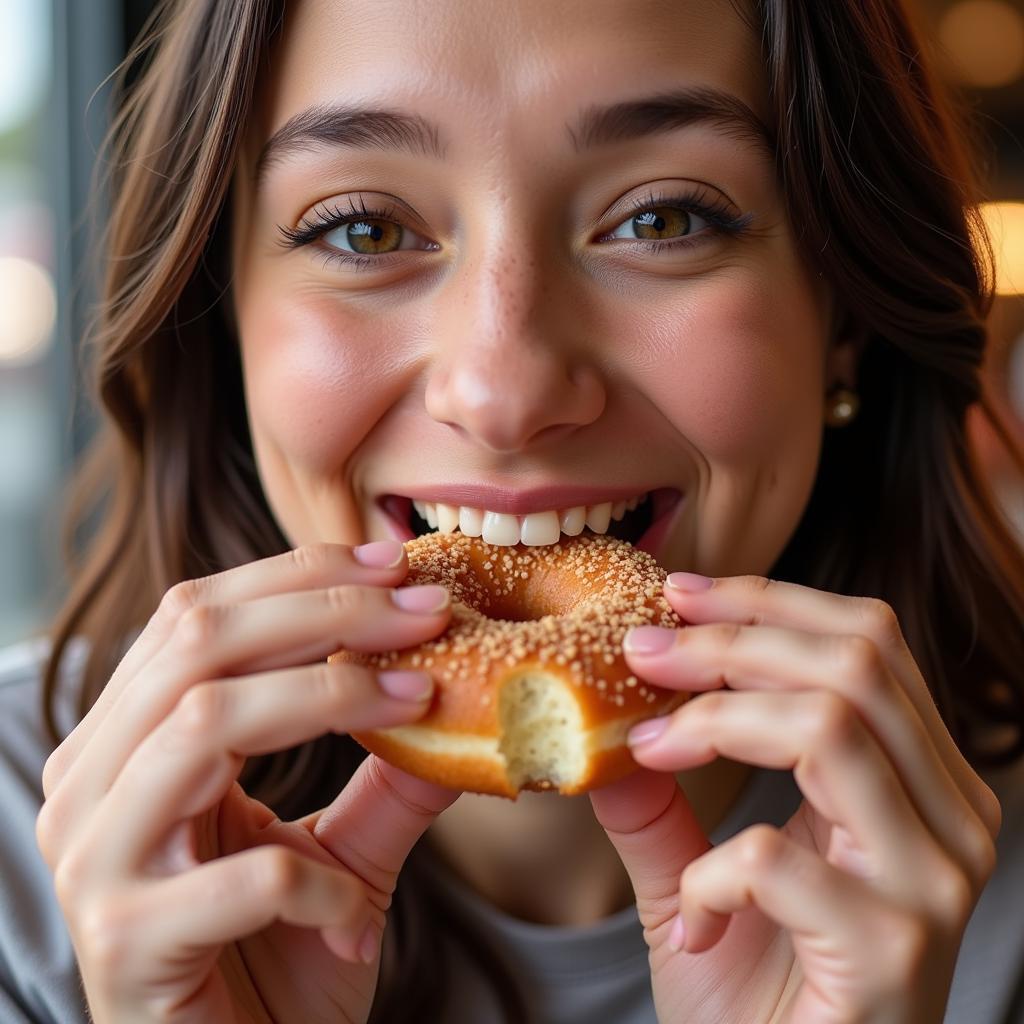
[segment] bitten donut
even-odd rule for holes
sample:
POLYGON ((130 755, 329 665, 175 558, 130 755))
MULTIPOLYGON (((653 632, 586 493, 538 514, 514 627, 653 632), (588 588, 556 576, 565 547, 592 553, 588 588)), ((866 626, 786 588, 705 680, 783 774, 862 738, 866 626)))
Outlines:
POLYGON ((649 554, 608 535, 582 534, 545 547, 497 547, 459 533, 431 533, 405 543, 410 569, 404 585, 440 583, 452 593, 452 620, 444 635, 416 647, 376 655, 342 651, 330 657, 386 669, 416 668, 429 672, 437 683, 433 706, 413 725, 352 734, 368 750, 414 775, 453 788, 514 798, 521 789, 553 789, 570 796, 617 780, 637 768, 624 741, 628 728, 640 719, 660 715, 681 704, 687 695, 651 687, 630 673, 621 653, 625 631, 636 625, 680 626, 681 622, 661 593, 666 573, 649 554))

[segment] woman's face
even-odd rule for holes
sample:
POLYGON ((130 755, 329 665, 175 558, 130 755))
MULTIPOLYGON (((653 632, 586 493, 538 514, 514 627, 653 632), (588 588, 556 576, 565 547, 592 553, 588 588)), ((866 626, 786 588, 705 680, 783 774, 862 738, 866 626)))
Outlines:
MULTIPOLYGON (((794 529, 806 502, 818 462, 825 391, 832 376, 829 294, 800 262, 759 121, 769 123, 757 37, 728 0, 523 0, 505 4, 471 0, 302 0, 291 5, 233 185, 233 293, 253 440, 265 491, 281 526, 293 543, 409 538, 409 498, 514 516, 491 521, 514 532, 527 514, 593 507, 656 491, 653 524, 641 543, 667 567, 718 575, 768 571, 794 529), (288 248, 284 234, 355 212, 355 220, 288 248)), ((550 516, 530 516, 529 531, 550 529, 550 516)))

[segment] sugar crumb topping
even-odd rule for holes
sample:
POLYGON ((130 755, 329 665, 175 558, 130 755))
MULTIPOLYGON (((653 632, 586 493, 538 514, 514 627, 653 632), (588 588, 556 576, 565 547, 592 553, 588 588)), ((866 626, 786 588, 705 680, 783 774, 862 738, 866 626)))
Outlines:
MULTIPOLYGON (((484 679, 495 664, 513 665, 527 659, 568 667, 576 684, 594 689, 596 695, 621 707, 625 692, 633 692, 650 704, 657 695, 641 685, 620 660, 623 636, 633 626, 650 624, 673 628, 682 624, 661 593, 666 573, 652 556, 615 537, 585 533, 547 546, 502 548, 459 533, 431 533, 405 543, 410 568, 405 585, 441 583, 453 594, 452 619, 447 631, 435 640, 424 643, 411 658, 411 664, 429 666, 444 680, 465 679, 473 662, 484 679), (501 617, 498 613, 510 594, 523 588, 549 603, 540 617, 523 621, 501 617), (618 679, 608 671, 617 661, 622 669, 618 679), (561 599, 566 607, 552 607, 561 599)), ((393 662, 397 652, 360 657, 365 664, 382 665, 393 662)))

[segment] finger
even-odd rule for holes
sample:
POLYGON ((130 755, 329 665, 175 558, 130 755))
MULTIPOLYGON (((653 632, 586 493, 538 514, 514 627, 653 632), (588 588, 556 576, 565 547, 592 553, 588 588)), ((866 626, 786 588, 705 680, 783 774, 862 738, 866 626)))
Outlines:
POLYGON ((374 542, 359 549, 337 544, 316 544, 300 547, 282 554, 233 568, 217 574, 180 583, 168 590, 156 612, 124 657, 88 713, 48 760, 43 773, 44 794, 49 795, 88 742, 128 683, 164 644, 185 612, 201 604, 235 604, 276 593, 291 593, 349 583, 363 583, 367 585, 395 586, 406 576, 408 564, 404 548, 398 541, 374 542), (375 563, 371 565, 360 562, 361 557, 375 563))
POLYGON ((942 871, 946 861, 915 811, 893 767, 851 704, 826 690, 793 693, 710 693, 694 698, 671 716, 664 731, 652 740, 633 747, 633 757, 644 766, 659 771, 677 771, 708 763, 720 756, 766 768, 791 770, 803 795, 819 815, 832 824, 841 826, 852 838, 854 846, 830 851, 830 858, 845 869, 873 880, 887 893, 917 892, 926 903, 929 870, 942 871))
POLYGON ((432 693, 432 678, 419 672, 377 673, 358 665, 325 664, 205 683, 190 689, 169 716, 135 749, 87 827, 94 849, 110 846, 102 859, 106 870, 117 877, 142 873, 163 840, 181 823, 219 804, 236 780, 245 758, 295 746, 330 730, 337 733, 406 724, 422 716, 432 693))
MULTIPOLYGON (((439 631, 449 618, 450 594, 444 586, 429 584, 395 589, 349 585, 283 595, 277 594, 237 604, 197 606, 180 619, 172 637, 146 667, 147 676, 186 661, 189 673, 198 681, 214 674, 239 674, 297 663, 296 659, 319 660, 342 648, 362 652, 375 652, 413 645, 439 631)), ((135 688, 129 688, 123 696, 129 700, 135 688)))
POLYGON ((43 821, 60 821, 65 842, 84 815, 89 813, 113 783, 131 753, 170 712, 190 687, 207 679, 244 672, 246 664, 273 655, 287 661, 286 652, 307 651, 312 643, 321 657, 343 646, 362 651, 405 647, 438 635, 450 618, 450 594, 442 587, 411 587, 393 591, 378 587, 341 587, 260 598, 240 605, 198 606, 180 619, 174 635, 146 668, 145 677, 123 693, 112 714, 98 726, 92 742, 80 755, 74 771, 51 796, 43 821), (394 601, 397 594, 444 598, 444 603, 432 613, 402 610, 394 601))
POLYGON ((648 943, 653 951, 663 947, 678 906, 678 883, 680 874, 689 863, 707 851, 710 845, 689 804, 672 775, 641 770, 614 784, 593 790, 589 795, 598 822, 602 825, 628 873, 635 893, 638 911, 648 943))
POLYGON ((138 959, 145 965, 173 962, 183 956, 194 957, 198 949, 213 948, 257 932, 276 921, 313 928, 331 929, 333 951, 354 963, 365 962, 360 952, 361 939, 371 925, 378 930, 384 926, 383 916, 369 900, 363 883, 348 871, 322 864, 285 846, 265 845, 213 860, 187 872, 142 885, 145 918, 152 924, 132 938, 138 945, 138 959))
POLYGON ((683 950, 689 953, 705 952, 723 937, 732 915, 754 908, 790 934, 805 978, 798 1004, 802 1021, 868 1019, 870 1009, 897 1006, 897 995, 919 976, 922 924, 904 911, 892 906, 862 881, 837 869, 784 833, 768 825, 754 825, 716 848, 687 867, 680 882, 680 925, 683 950))
POLYGON ((369 754, 337 798, 314 818, 305 819, 317 841, 370 887, 371 895, 381 893, 381 910, 386 909, 401 869, 409 853, 438 815, 458 799, 459 792, 418 779, 369 754))
POLYGON ((977 884, 989 876, 994 855, 993 840, 984 822, 957 785, 903 688, 897 684, 873 642, 860 636, 823 634, 763 625, 714 624, 694 626, 672 632, 672 645, 658 654, 629 654, 631 668, 647 680, 666 687, 704 690, 725 685, 735 690, 829 690, 854 707, 893 765, 918 813, 941 845, 950 850, 977 884))
POLYGON ((829 938, 841 948, 856 949, 868 931, 868 907, 877 902, 877 896, 862 880, 841 871, 773 826, 762 824, 749 827, 691 863, 682 873, 678 888, 679 911, 685 938, 681 948, 690 953, 706 951, 719 941, 725 932, 731 915, 754 907, 796 936, 829 938))
POLYGON ((948 732, 929 689, 904 638, 896 614, 890 605, 876 598, 839 595, 800 585, 756 576, 738 576, 710 580, 687 573, 673 573, 667 578, 664 595, 684 620, 696 624, 719 622, 787 627, 812 632, 864 636, 876 644, 892 674, 916 710, 942 760, 968 802, 977 809, 993 839, 997 835, 1002 817, 997 798, 970 767, 948 732))

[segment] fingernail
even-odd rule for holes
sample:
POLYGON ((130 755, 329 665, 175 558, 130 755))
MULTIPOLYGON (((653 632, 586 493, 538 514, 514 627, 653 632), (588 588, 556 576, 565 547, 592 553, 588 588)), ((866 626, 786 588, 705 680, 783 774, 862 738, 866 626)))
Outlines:
POLYGON ((677 915, 673 922, 668 939, 668 944, 671 952, 677 953, 682 950, 685 940, 685 927, 681 915, 677 915))
POLYGON ((639 723, 630 729, 627 735, 627 742, 631 747, 651 742, 664 733, 670 721, 670 716, 664 716, 657 718, 653 718, 639 723))
POLYGON ((364 964, 369 965, 373 963, 377 957, 380 946, 380 942, 381 936, 375 924, 371 923, 367 927, 358 945, 358 951, 360 958, 364 964))
POLYGON ((383 540, 364 544, 353 549, 353 554, 356 560, 364 566, 376 568, 394 568, 400 563, 404 550, 403 546, 399 541, 383 540))
POLYGON ((676 630, 654 626, 639 626, 631 629, 626 633, 623 643, 624 648, 628 653, 644 655, 651 655, 661 653, 669 649, 675 641, 676 630))
POLYGON ((699 592, 709 590, 713 584, 713 579, 699 574, 688 572, 674 572, 669 575, 666 581, 669 587, 686 592, 699 592))
POLYGON ((432 694, 434 685, 431 676, 423 672, 403 670, 381 671, 377 676, 378 682, 382 690, 390 696, 397 699, 411 701, 419 701, 427 699, 432 694))
POLYGON ((399 608, 406 611, 421 614, 434 614, 444 609, 449 603, 449 592, 443 586, 435 585, 424 585, 397 589, 392 592, 392 599, 399 608))

